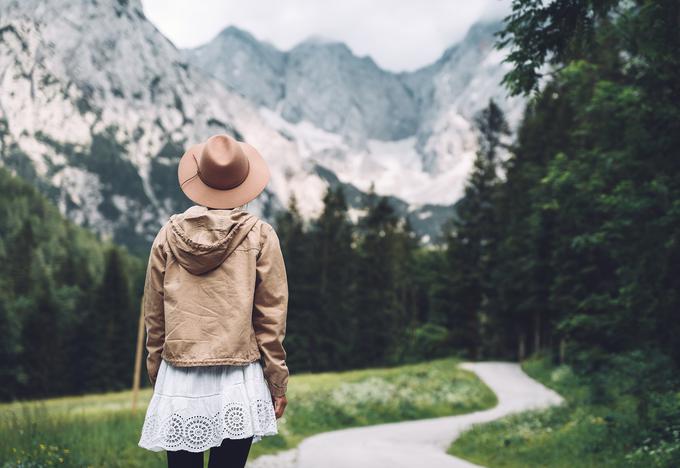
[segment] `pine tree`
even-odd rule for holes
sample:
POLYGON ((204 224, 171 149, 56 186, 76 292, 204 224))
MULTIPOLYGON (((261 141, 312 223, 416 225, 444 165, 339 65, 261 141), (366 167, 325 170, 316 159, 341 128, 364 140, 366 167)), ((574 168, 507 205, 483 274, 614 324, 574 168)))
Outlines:
POLYGON ((121 389, 129 386, 134 360, 134 348, 139 310, 132 305, 129 282, 121 252, 119 247, 111 246, 107 251, 103 278, 96 291, 90 317, 86 324, 90 329, 84 331, 89 335, 86 339, 91 340, 90 351, 93 352, 89 377, 93 388, 102 390, 109 389, 121 389))
POLYGON ((23 372, 20 361, 22 348, 21 329, 21 322, 15 311, 9 305, 5 296, 0 299, 0 330, 3 334, 3 338, 0 342, 0 360, 4 363, 0 368, 0 381, 4 383, 0 388, 0 401, 5 401, 10 399, 15 395, 18 390, 23 372))
POLYGON ((275 222, 277 231, 286 265, 289 293, 286 345, 288 356, 287 361, 290 368, 299 371, 310 371, 316 369, 318 360, 317 344, 318 318, 317 309, 315 305, 315 287, 310 265, 313 252, 310 246, 310 239, 305 230, 304 222, 298 209, 296 196, 292 194, 289 200, 287 209, 278 213, 275 222))
POLYGON ((398 224, 398 218, 386 197, 378 197, 372 184, 368 196, 369 203, 367 214, 359 220, 360 235, 358 245, 357 274, 357 329, 354 346, 357 366, 382 364, 392 352, 399 334, 399 321, 403 316, 403 306, 399 301, 396 287, 397 269, 395 232, 398 224))
POLYGON ((354 302, 354 279, 355 257, 353 249, 353 227, 349 219, 347 205, 342 187, 333 188, 329 186, 323 198, 324 210, 312 225, 310 234, 311 246, 314 252, 312 259, 312 271, 318 280, 317 299, 318 308, 317 313, 319 318, 318 325, 319 338, 317 352, 325 361, 316 364, 322 369, 337 369, 346 368, 351 361, 353 352, 351 337, 355 335, 356 319, 356 308, 354 302))
MULTIPOLYGON (((678 200, 680 165, 676 156, 680 132, 677 103, 680 99, 680 82, 676 71, 680 65, 677 20, 680 8, 677 1, 601 2, 554 2, 547 5, 528 0, 516 0, 498 45, 513 45, 509 59, 513 67, 506 80, 515 94, 539 90, 523 124, 506 190, 525 211, 514 210, 505 237, 516 252, 525 252, 512 266, 509 257, 502 262, 505 275, 512 273, 522 286, 523 298, 511 300, 533 315, 534 348, 547 348, 564 358, 564 341, 569 342, 570 362, 582 370, 606 369, 614 356, 637 350, 666 353, 680 363, 678 340, 678 257, 677 227, 680 217, 671 200, 678 200), (538 89, 541 67, 555 69, 543 91, 538 89)), ((501 286, 509 297, 510 286, 501 286)))
POLYGON ((530 102, 526 109, 511 156, 504 164, 506 176, 496 204, 501 241, 497 250, 492 282, 496 285, 498 293, 492 306, 495 312, 494 328, 500 331, 496 333, 495 347, 500 353, 522 359, 532 352, 538 352, 543 343, 552 340, 552 330, 556 317, 555 306, 547 296, 547 290, 554 277, 549 268, 552 256, 551 237, 555 235, 551 220, 556 208, 553 203, 540 202, 541 181, 547 174, 548 163, 553 155, 568 147, 568 130, 573 124, 573 111, 565 100, 565 91, 550 82, 542 94, 530 102), (542 247, 538 248, 539 239, 542 247))
POLYGON ((422 277, 418 269, 418 263, 416 257, 419 246, 419 241, 417 235, 414 231, 408 217, 404 217, 399 222, 396 234, 396 238, 395 258, 397 261, 397 273, 396 284, 397 292, 402 308, 403 315, 398 322, 405 327, 412 327, 419 323, 419 307, 418 300, 419 288, 426 287, 421 281, 422 277))
MULTIPOLYGON (((116 356, 125 371, 124 386, 129 385, 138 312, 134 310, 134 318, 124 325, 126 319, 113 318, 126 328, 118 333, 118 344, 130 346, 130 351, 115 350, 111 353, 108 344, 102 342, 105 315, 92 306, 90 296, 100 292, 105 246, 98 242, 95 235, 65 219, 34 187, 0 167, 0 331, 3 337, 0 346, 0 357, 3 361, 1 398, 54 396, 69 393, 77 393, 87 390, 88 382, 98 384, 90 390, 111 390, 117 388, 107 376, 111 371, 104 361, 109 356, 116 356), (100 371, 98 367, 103 361, 106 366, 100 371), (124 336, 128 329, 132 336, 124 336)), ((121 250, 121 276, 144 274, 142 266, 121 250)))
POLYGON ((456 206, 456 216, 451 225, 451 230, 447 234, 447 253, 453 298, 448 319, 453 345, 470 357, 481 358, 484 327, 492 313, 488 307, 495 290, 490 277, 491 268, 498 242, 495 208, 499 183, 498 168, 498 153, 502 137, 510 131, 500 108, 491 100, 488 105, 475 119, 479 132, 479 148, 471 175, 466 185, 464 196, 456 206))
POLYGON ((38 243, 36 238, 35 229, 33 225, 33 216, 29 215, 24 218, 20 229, 13 238, 11 242, 11 249, 9 252, 9 277, 12 281, 14 294, 18 296, 30 294, 35 285, 33 281, 35 276, 34 265, 35 250, 38 243))
POLYGON ((23 330, 24 351, 22 355, 22 365, 26 368, 28 379, 22 394, 33 397, 44 397, 63 394, 68 387, 68 382, 64 377, 67 363, 63 351, 64 338, 60 324, 60 311, 53 295, 53 287, 51 279, 45 274, 41 279, 42 284, 36 291, 34 306, 27 310, 23 330))

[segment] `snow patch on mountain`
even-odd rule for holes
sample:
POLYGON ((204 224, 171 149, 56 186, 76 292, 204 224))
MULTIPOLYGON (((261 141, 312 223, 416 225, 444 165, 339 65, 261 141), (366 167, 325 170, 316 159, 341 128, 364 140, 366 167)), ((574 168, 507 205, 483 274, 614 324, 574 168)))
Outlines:
POLYGON ((310 38, 287 52, 277 51, 270 45, 261 43, 251 35, 231 27, 207 45, 185 52, 185 57, 231 87, 254 100, 258 99, 257 95, 280 96, 279 100, 262 102, 260 113, 268 123, 295 142, 301 157, 313 161, 334 172, 340 180, 366 191, 373 182, 377 193, 399 197, 415 207, 428 203, 451 205, 462 196, 466 179, 472 167, 477 147, 477 134, 473 120, 492 97, 505 112, 512 127, 516 126, 523 109, 523 99, 509 97, 500 83, 509 66, 503 63, 505 52, 494 49, 494 32, 500 28, 500 23, 480 23, 473 26, 462 41, 448 49, 437 62, 413 72, 396 74, 380 69, 369 57, 357 58, 345 44, 310 38), (242 50, 254 51, 246 69, 236 58, 242 50), (234 80, 232 70, 248 71, 249 83, 243 83, 244 75, 234 80))
POLYGON ((365 210, 365 193, 373 185, 378 194, 387 195, 400 214, 408 215, 418 233, 434 239, 442 221, 451 215, 451 204, 459 200, 477 148, 473 117, 494 96, 513 122, 518 120, 522 102, 507 98, 499 82, 507 67, 502 64, 503 54, 493 49, 492 33, 499 25, 476 25, 462 42, 449 49, 436 63, 412 73, 395 74, 379 68, 370 57, 356 57, 346 45, 313 38, 284 53, 236 28, 228 28, 210 43, 191 51, 179 51, 145 18, 140 0, 0 0, 0 163, 34 183, 72 220, 143 254, 158 228, 170 215, 192 204, 177 187, 177 162, 187 147, 216 133, 229 133, 256 146, 271 168, 272 180, 263 194, 248 205, 250 210, 271 221, 294 193, 303 217, 308 219, 321 213, 323 193, 330 184, 346 187, 351 217, 356 220, 365 210))
POLYGON ((312 168, 304 169, 295 144, 266 124, 252 103, 186 64, 178 50, 145 19, 139 1, 91 0, 16 1, 0 0, 0 162, 45 189, 63 213, 75 221, 142 252, 166 218, 192 204, 177 187, 177 163, 187 146, 216 133, 230 133, 257 146, 272 169, 272 179, 264 194, 249 205, 250 210, 272 220, 273 213, 282 208, 291 192, 301 187, 300 208, 306 217, 320 212, 324 183, 312 168))
POLYGON ((462 136, 454 134, 449 143, 440 139, 439 144, 449 144, 445 156, 438 161, 442 166, 441 170, 434 174, 425 167, 422 156, 417 150, 417 141, 415 136, 397 140, 382 140, 370 139, 360 148, 354 147, 339 135, 319 128, 306 120, 293 124, 271 109, 261 107, 260 111, 267 123, 296 142, 299 155, 306 160, 312 161, 334 172, 342 182, 349 183, 366 192, 373 186, 376 194, 397 197, 416 207, 429 203, 446 205, 453 204, 461 197, 465 179, 470 172, 476 146, 474 135, 464 119, 459 120, 461 128, 465 131, 462 136), (468 146, 452 147, 463 142, 468 146))

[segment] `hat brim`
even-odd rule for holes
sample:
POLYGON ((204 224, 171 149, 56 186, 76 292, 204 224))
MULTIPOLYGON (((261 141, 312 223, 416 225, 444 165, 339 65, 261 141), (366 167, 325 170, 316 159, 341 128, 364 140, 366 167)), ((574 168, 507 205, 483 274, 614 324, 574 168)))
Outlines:
POLYGON ((178 165, 178 182, 182 190, 187 197, 196 203, 207 207, 219 209, 228 209, 240 206, 256 198, 265 188, 270 178, 270 171, 265 161, 256 149, 247 143, 238 141, 249 161, 249 171, 245 180, 239 185, 231 189, 221 190, 206 185, 197 174, 197 167, 192 154, 199 160, 204 143, 200 143, 190 147, 181 158, 178 165), (182 185, 184 180, 188 181, 182 185), (197 175, 189 180, 193 175, 197 175))

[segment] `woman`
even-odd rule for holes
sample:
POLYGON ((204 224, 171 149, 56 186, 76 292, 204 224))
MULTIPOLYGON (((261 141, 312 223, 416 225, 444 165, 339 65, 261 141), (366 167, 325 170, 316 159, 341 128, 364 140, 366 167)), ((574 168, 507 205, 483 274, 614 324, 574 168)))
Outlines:
POLYGON ((244 467, 252 443, 278 432, 277 423, 288 403, 285 396, 289 373, 282 343, 285 335, 288 297, 287 277, 278 237, 271 225, 245 210, 244 206, 263 191, 271 175, 264 160, 254 148, 227 135, 215 135, 203 143, 192 146, 179 161, 178 174, 181 189, 196 204, 180 214, 173 214, 158 233, 152 244, 146 275, 143 304, 146 330, 147 370, 154 392, 146 413, 139 446, 152 451, 166 450, 169 467, 203 467, 203 452, 210 448, 209 467, 244 467))

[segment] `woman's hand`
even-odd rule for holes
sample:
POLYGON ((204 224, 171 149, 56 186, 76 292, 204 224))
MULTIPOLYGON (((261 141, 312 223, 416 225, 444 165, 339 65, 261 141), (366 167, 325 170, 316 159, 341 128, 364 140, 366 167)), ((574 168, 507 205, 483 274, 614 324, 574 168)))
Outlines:
POLYGON ((273 401, 275 412, 276 419, 279 419, 283 414, 287 405, 287 399, 285 395, 283 395, 279 397, 272 397, 273 401))

